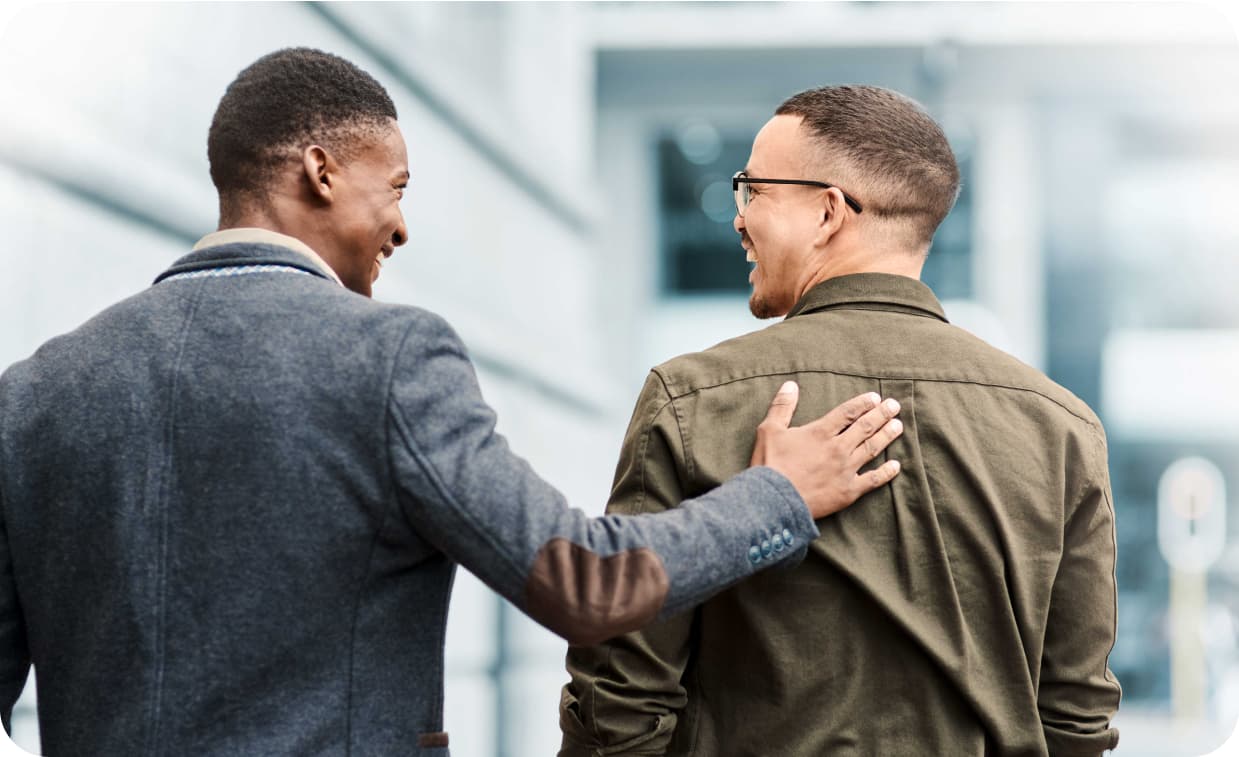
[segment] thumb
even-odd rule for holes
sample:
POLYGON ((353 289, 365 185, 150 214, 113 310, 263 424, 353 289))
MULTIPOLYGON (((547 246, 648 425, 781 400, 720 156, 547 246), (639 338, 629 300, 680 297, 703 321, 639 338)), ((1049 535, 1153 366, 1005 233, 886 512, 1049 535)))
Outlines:
POLYGON ((773 400, 763 423, 776 424, 781 428, 789 427, 798 402, 799 387, 794 381, 787 381, 780 387, 773 400))

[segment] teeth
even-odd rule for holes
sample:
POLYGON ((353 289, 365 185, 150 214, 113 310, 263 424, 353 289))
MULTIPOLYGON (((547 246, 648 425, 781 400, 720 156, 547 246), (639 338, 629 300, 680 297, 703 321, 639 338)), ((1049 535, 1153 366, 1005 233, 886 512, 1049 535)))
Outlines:
POLYGON ((751 250, 746 250, 746 262, 758 262, 754 252, 751 250))

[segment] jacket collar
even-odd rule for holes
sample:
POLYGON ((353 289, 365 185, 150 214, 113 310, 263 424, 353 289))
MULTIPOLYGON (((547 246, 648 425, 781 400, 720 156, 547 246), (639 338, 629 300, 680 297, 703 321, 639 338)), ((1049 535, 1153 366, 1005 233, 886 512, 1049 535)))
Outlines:
POLYGON ((200 239, 194 246, 193 251, 221 245, 238 243, 267 244, 290 248, 305 255, 317 265, 321 270, 338 283, 342 283, 338 276, 315 250, 298 238, 262 227, 232 227, 209 233, 200 239))
POLYGON ((941 305, 929 287, 919 280, 904 276, 882 273, 858 273, 831 278, 816 285, 806 292, 788 313, 787 318, 809 313, 832 309, 864 309, 892 311, 933 318, 948 322, 941 305))
POLYGON ((285 246, 269 243, 236 242, 200 248, 182 257, 155 279, 156 284, 171 275, 193 271, 240 266, 265 265, 280 265, 296 268, 334 283, 333 279, 312 260, 300 251, 285 246))

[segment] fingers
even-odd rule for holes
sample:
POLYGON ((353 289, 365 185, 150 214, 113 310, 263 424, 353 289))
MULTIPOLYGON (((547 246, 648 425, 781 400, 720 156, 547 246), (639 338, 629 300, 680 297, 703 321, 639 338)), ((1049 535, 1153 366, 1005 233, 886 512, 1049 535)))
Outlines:
POLYGON ((867 438, 857 447, 852 452, 848 462, 854 467, 859 468, 877 457, 896 439, 903 433, 903 423, 897 419, 891 419, 875 434, 867 438))
MULTIPOLYGON (((866 449, 872 452, 870 459, 884 449, 890 440, 882 444, 882 438, 873 439, 899 411, 900 407, 898 401, 888 398, 862 415, 849 427, 839 435, 848 451, 867 445, 866 449)), ((902 432, 902 424, 897 428, 902 432)))
POLYGON ((886 462, 874 469, 856 476, 857 498, 887 484, 894 479, 900 470, 900 463, 894 459, 886 462))
POLYGON ((831 436, 837 435, 877 406, 881 398, 876 392, 870 392, 850 399, 832 410, 824 416, 808 425, 816 425, 821 424, 823 430, 831 436))
POLYGON ((789 426, 798 402, 798 385, 793 381, 787 381, 780 387, 773 400, 766 416, 761 425, 770 425, 785 429, 789 426))

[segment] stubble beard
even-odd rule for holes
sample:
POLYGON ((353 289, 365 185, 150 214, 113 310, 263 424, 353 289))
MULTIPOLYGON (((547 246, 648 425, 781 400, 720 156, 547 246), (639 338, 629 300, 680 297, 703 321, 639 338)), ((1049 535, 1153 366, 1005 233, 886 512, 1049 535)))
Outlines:
POLYGON ((764 297, 755 292, 751 296, 749 302, 750 311, 753 316, 759 319, 767 319, 779 315, 769 301, 764 297))

